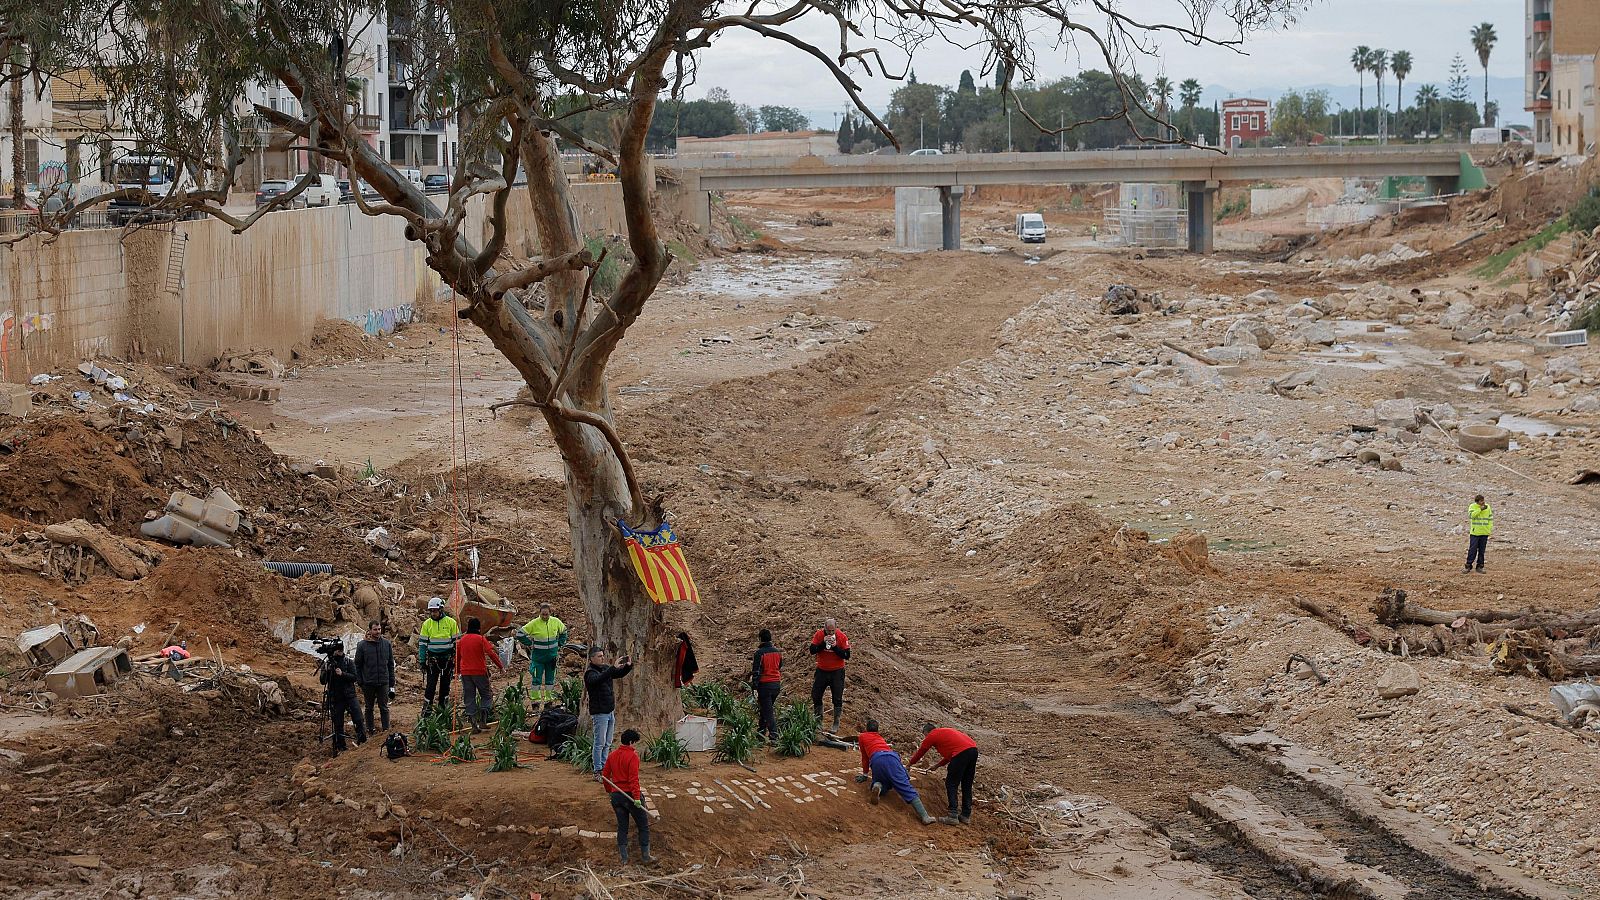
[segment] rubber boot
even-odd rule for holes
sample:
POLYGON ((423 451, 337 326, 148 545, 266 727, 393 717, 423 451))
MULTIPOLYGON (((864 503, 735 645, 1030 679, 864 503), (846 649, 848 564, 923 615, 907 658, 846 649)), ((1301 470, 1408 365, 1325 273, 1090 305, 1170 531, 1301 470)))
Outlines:
POLYGON ((972 817, 970 814, 965 814, 958 817, 959 824, 964 825, 970 824, 972 817))
POLYGON ((873 805, 877 805, 886 789, 884 784, 877 782, 872 782, 869 787, 869 802, 873 805))
POLYGON ((955 826, 960 824, 958 816, 940 816, 936 821, 940 824, 955 826))
POLYGON ((909 803, 924 825, 933 824, 935 820, 927 811, 919 797, 909 803))
MULTIPOLYGON (((830 733, 837 734, 840 728, 841 710, 837 707, 832 710, 832 727, 830 733)), ((817 714, 820 721, 820 709, 817 714)))
POLYGON ((621 864, 626 865, 629 861, 629 853, 626 845, 620 845, 618 849, 621 864))
POLYGON ((641 864, 646 866, 655 864, 656 860, 650 853, 648 840, 641 840, 641 864))

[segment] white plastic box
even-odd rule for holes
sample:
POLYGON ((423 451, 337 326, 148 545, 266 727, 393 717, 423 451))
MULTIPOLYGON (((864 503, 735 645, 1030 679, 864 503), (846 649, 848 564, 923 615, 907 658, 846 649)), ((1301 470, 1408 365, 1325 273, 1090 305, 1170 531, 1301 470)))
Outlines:
POLYGON ((686 715, 677 722, 675 730, 677 736, 691 752, 711 751, 716 745, 716 731, 717 719, 692 715, 686 715))

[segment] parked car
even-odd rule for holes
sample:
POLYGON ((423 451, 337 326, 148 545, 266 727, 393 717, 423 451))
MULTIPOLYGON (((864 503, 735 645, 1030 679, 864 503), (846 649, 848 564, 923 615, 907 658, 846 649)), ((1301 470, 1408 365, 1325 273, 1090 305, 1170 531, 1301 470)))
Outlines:
MULTIPOLYGON (((351 203, 355 202, 348 180, 339 180, 338 185, 341 203, 351 203)), ((369 185, 362 183, 362 199, 370 203, 381 200, 381 195, 369 185)))
MULTIPOLYGON (((291 190, 293 182, 285 180, 268 180, 260 183, 256 193, 256 204, 258 208, 265 205, 281 195, 291 190)), ((291 207, 298 207, 304 205, 303 195, 295 197, 287 206, 291 207)))
POLYGON ((304 206, 330 206, 339 202, 341 196, 335 179, 332 175, 320 174, 307 187, 299 197, 304 200, 304 206))
POLYGON ((419 169, 413 168, 399 168, 398 173, 409 181, 420 190, 424 188, 424 184, 422 174, 419 169))
POLYGON ((943 155, 942 150, 935 148, 923 148, 914 151, 909 155, 914 157, 921 156, 938 156, 943 155))
POLYGON ((423 187, 425 192, 430 193, 443 193, 449 190, 449 177, 443 173, 428 174, 423 181, 423 187))

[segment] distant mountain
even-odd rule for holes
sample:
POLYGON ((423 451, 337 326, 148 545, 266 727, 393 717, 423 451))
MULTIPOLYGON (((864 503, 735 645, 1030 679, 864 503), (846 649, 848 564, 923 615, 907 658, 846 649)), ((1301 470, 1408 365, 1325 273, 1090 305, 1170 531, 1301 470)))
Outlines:
MULTIPOLYGON (((1335 108, 1354 109, 1358 103, 1358 86, 1352 82, 1347 84, 1280 85, 1239 90, 1223 87, 1208 88, 1203 95, 1203 103, 1207 105, 1232 97, 1253 97, 1274 100, 1291 88, 1302 91, 1320 89, 1328 92, 1335 108)), ((1532 115, 1524 110, 1524 79, 1490 76, 1489 81, 1489 98, 1498 104, 1501 112, 1501 124, 1532 124, 1532 115)), ((1404 84, 1404 100, 1407 107, 1414 104, 1415 89, 1420 85, 1431 83, 1444 95, 1447 82, 1418 76, 1414 73, 1404 84)), ((1481 70, 1469 70, 1468 99, 1476 105, 1481 103, 1483 88, 1481 70)), ((1383 92, 1385 104, 1391 111, 1395 109, 1395 84, 1392 76, 1386 73, 1383 92)), ((1368 109, 1376 106, 1373 81, 1369 75, 1365 85, 1365 99, 1368 109)))

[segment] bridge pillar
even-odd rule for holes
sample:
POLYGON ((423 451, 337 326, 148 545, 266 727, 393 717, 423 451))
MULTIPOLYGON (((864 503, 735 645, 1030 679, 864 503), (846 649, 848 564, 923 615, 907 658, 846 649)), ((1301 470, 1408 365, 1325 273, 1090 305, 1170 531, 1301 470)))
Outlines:
POLYGON ((939 193, 942 222, 942 250, 959 250, 961 229, 960 224, 960 207, 963 190, 962 186, 940 186, 939 193))
POLYGON ((1219 184, 1215 181, 1203 182, 1185 182, 1184 187, 1187 193, 1188 209, 1188 247, 1191 252, 1208 255, 1214 252, 1215 201, 1219 184))

